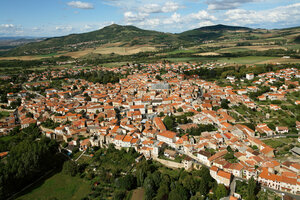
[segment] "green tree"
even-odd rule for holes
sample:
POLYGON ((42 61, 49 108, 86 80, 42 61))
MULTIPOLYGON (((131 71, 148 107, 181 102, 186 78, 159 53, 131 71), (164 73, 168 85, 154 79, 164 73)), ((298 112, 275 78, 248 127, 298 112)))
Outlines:
POLYGON ((113 195, 113 200, 123 200, 124 199, 126 195, 126 191, 124 190, 116 190, 113 195))
POLYGON ((224 109, 228 109, 229 108, 228 103, 229 105, 229 101, 226 99, 222 99, 221 103, 221 107, 224 109))
POLYGON ((157 192, 157 194, 155 198, 157 200, 166 200, 168 199, 169 189, 168 184, 167 186, 164 182, 163 184, 161 184, 157 192))
POLYGON ((223 184, 219 184, 216 189, 215 194, 215 195, 218 200, 222 198, 227 196, 228 194, 228 192, 226 188, 223 184))
POLYGON ((73 161, 69 160, 70 161, 66 161, 63 165, 63 172, 66 174, 70 174, 68 175, 75 176, 77 174, 78 170, 77 164, 73 161))
POLYGON ((174 126, 174 119, 172 117, 168 116, 166 116, 163 121, 165 125, 168 130, 173 130, 174 126))
POLYGON ((256 198, 257 188, 257 184, 253 177, 251 177, 248 182, 247 195, 247 200, 255 200, 256 198))
POLYGON ((117 180, 117 186, 123 189, 130 190, 134 189, 135 187, 136 189, 136 179, 133 175, 129 174, 130 175, 127 175, 118 179, 117 180))
POLYGON ((169 194, 169 196, 168 200, 188 200, 189 198, 189 194, 187 190, 180 184, 176 184, 175 190, 174 188, 169 194))

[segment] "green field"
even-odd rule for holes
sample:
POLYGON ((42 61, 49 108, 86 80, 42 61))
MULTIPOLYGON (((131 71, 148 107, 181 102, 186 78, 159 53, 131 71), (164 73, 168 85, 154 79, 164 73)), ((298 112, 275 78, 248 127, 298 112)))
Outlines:
POLYGON ((41 55, 37 55, 37 57, 50 57, 58 55, 62 55, 58 53, 51 53, 49 54, 41 55))
POLYGON ((251 49, 245 48, 240 48, 234 47, 232 48, 226 48, 215 51, 215 52, 220 53, 233 53, 240 52, 251 51, 251 49))
POLYGON ((174 62, 196 62, 211 61, 215 61, 223 63, 236 64, 253 64, 266 61, 270 61, 279 57, 274 57, 256 56, 247 56, 245 57, 237 57, 231 58, 223 57, 219 58, 215 57, 192 57, 174 58, 167 58, 167 60, 174 62))
POLYGON ((196 62, 211 61, 216 61, 217 59, 218 58, 202 57, 184 57, 182 58, 166 58, 166 60, 168 60, 172 62, 196 62))
POLYGON ((36 200, 57 199, 62 200, 66 199, 79 200, 86 196, 91 190, 91 188, 90 183, 78 177, 72 177, 61 172, 57 174, 56 174, 43 182, 41 185, 36 188, 29 191, 24 195, 16 199, 23 200, 31 200, 35 199, 36 200))
POLYGON ((241 64, 253 64, 266 61, 272 60, 277 58, 279 57, 273 57, 257 56, 248 56, 244 57, 230 58, 221 58, 217 61, 222 62, 230 63, 241 64))
POLYGON ((264 143, 270 146, 275 149, 281 147, 282 147, 289 144, 298 145, 300 144, 296 141, 298 140, 294 138, 278 138, 276 139, 272 139, 264 140, 264 143))
POLYGON ((186 49, 187 50, 181 49, 182 50, 177 49, 179 50, 175 50, 167 53, 170 54, 168 55, 183 53, 195 53, 198 51, 191 49, 190 50, 186 49))

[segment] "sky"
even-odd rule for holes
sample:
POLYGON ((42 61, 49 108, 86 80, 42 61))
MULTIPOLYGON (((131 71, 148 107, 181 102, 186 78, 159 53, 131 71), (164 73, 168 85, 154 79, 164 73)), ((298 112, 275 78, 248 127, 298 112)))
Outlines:
POLYGON ((133 25, 143 29, 160 31, 164 32, 179 33, 188 30, 206 26, 220 24, 251 27, 252 28, 265 28, 270 29, 300 26, 300 0, 83 0, 81 1, 73 0, 0 0, 0 37, 27 36, 47 37, 67 35, 73 33, 81 33, 96 30, 112 24, 129 25, 133 25))

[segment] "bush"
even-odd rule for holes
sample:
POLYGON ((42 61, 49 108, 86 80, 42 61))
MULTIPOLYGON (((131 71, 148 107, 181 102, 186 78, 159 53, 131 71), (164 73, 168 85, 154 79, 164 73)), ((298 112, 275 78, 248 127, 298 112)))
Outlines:
POLYGON ((69 160, 70 161, 66 161, 63 165, 63 171, 64 173, 69 175, 74 176, 77 174, 78 170, 78 168, 77 164, 73 161, 69 160))

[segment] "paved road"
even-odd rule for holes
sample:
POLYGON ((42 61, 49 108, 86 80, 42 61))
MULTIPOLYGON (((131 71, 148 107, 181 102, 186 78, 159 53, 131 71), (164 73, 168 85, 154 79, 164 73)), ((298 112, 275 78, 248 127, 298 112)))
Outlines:
POLYGON ((235 194, 236 184, 236 177, 234 177, 230 185, 230 196, 233 196, 234 192, 235 194))
POLYGON ((23 86, 22 85, 23 89, 32 94, 34 94, 43 98, 44 98, 46 97, 42 95, 37 92, 33 91, 27 89, 27 88, 23 86))
POLYGON ((76 162, 81 158, 86 151, 81 152, 83 153, 74 161, 76 162))
POLYGON ((290 136, 300 136, 300 134, 282 134, 280 135, 268 136, 261 138, 258 139, 263 140, 264 140, 272 138, 282 138, 290 136))

